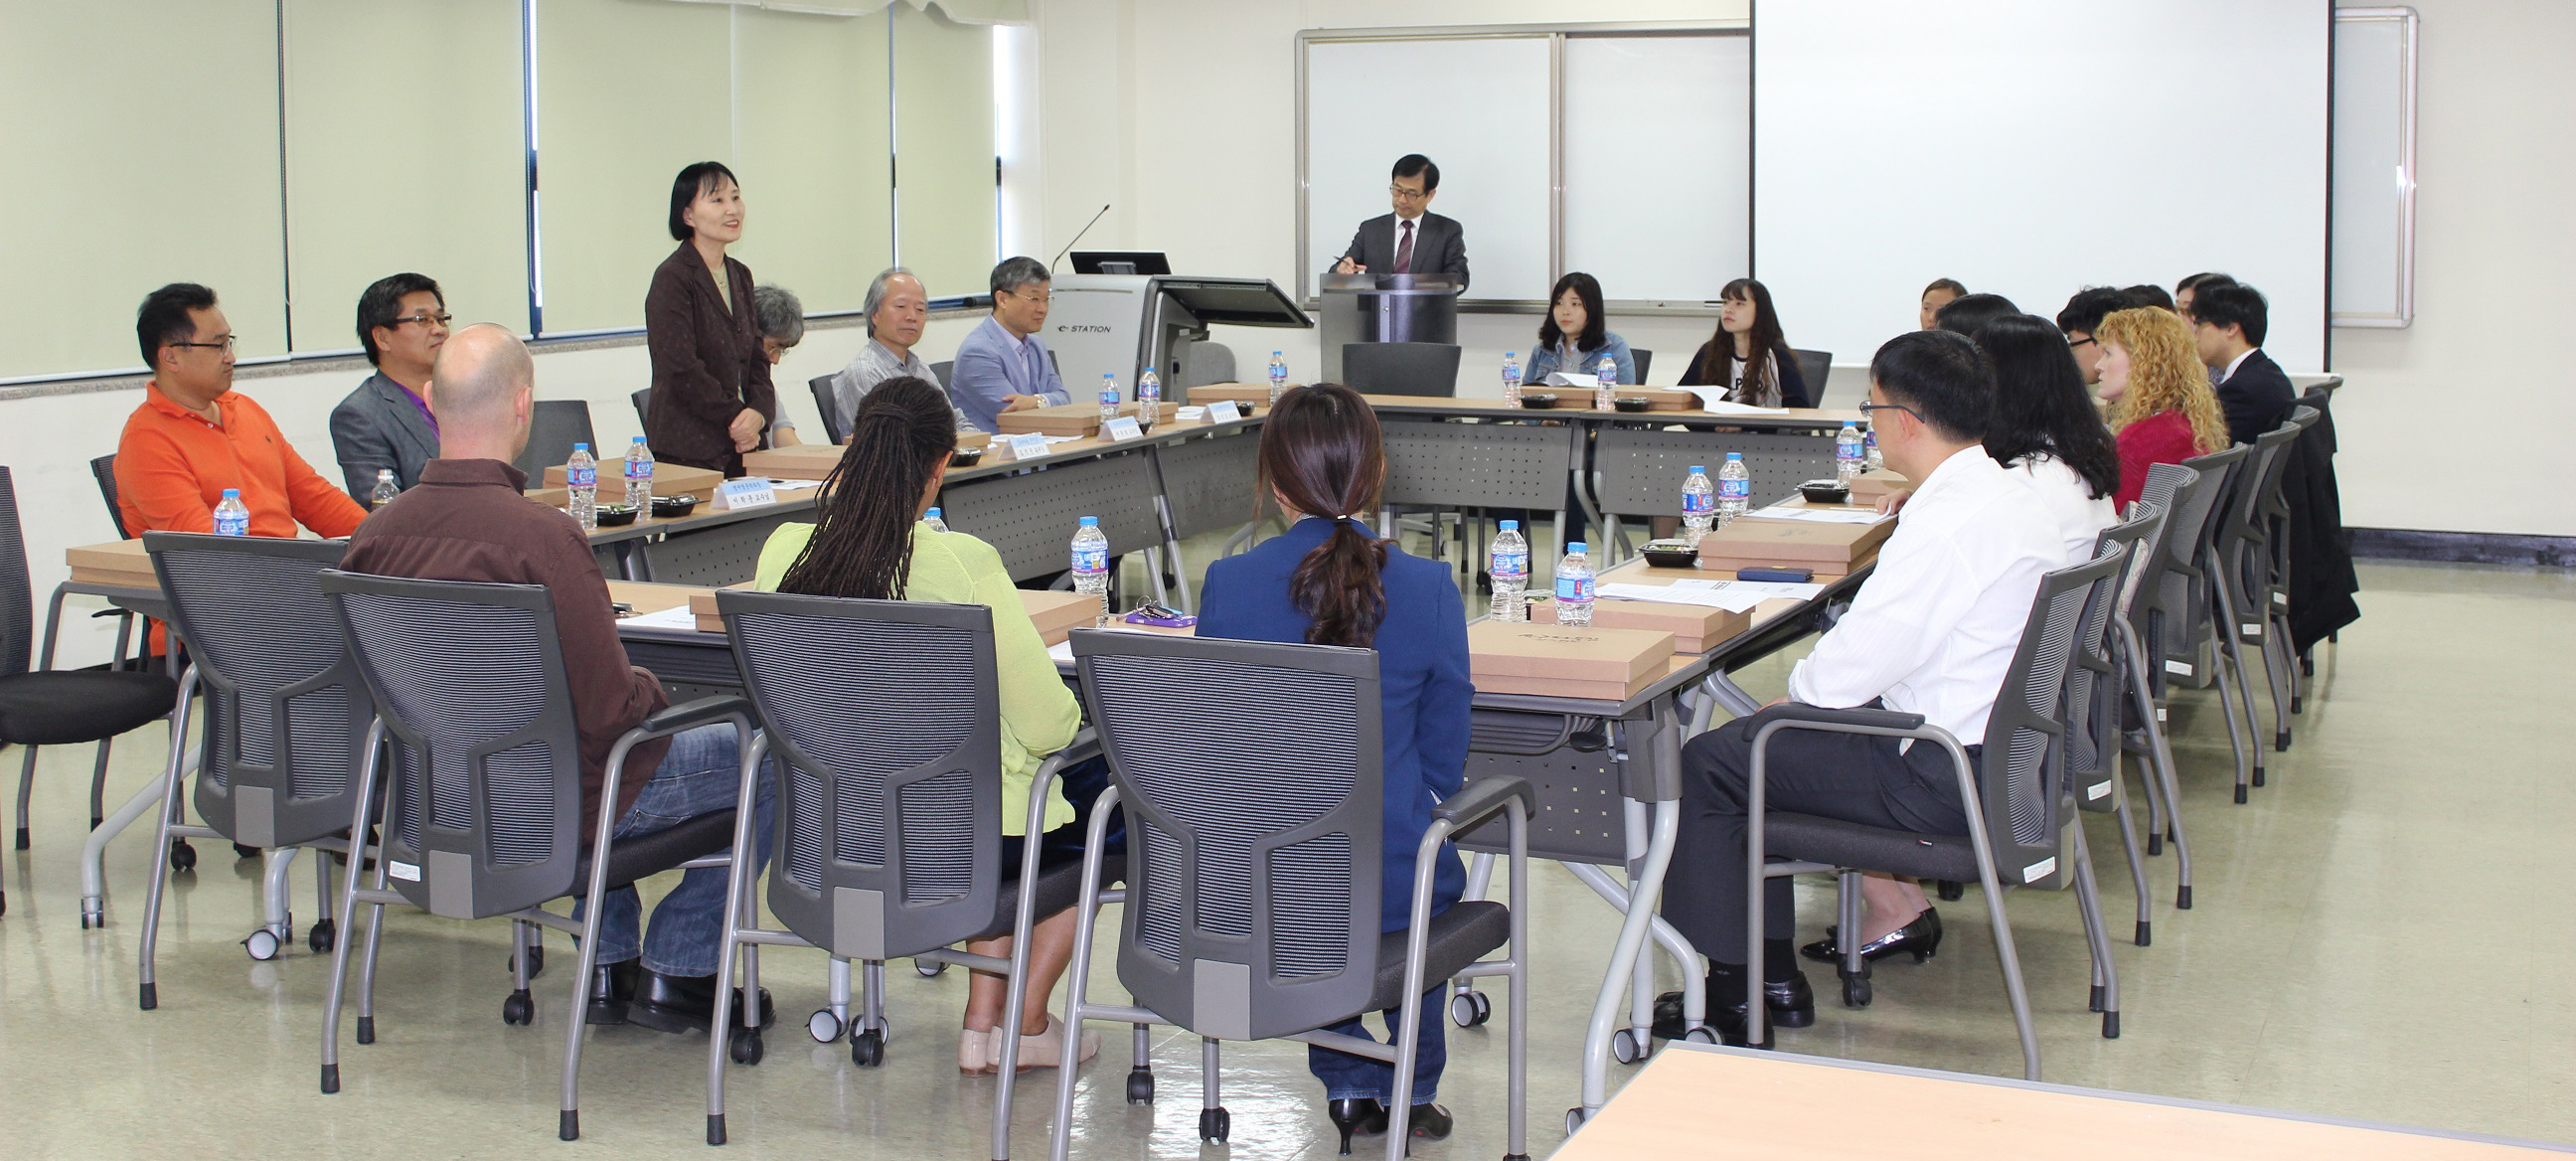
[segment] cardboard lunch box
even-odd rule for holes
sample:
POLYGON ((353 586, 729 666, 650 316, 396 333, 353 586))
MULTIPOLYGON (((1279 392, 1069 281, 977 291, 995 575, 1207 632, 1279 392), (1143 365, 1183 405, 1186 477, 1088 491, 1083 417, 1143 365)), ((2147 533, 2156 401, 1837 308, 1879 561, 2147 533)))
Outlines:
MULTIPOLYGON (((1045 643, 1051 646, 1065 641, 1071 629, 1089 627, 1100 604, 1099 597, 1070 592, 1021 590, 1019 594, 1023 604, 1045 643)), ((725 625, 719 611, 716 594, 720 590, 708 589, 691 592, 689 604, 701 632, 724 633, 725 625)), ((724 587, 740 589, 750 587, 746 583, 724 587)))
POLYGON ((1862 473, 1853 480, 1850 486, 1852 499, 1856 502, 1867 501, 1872 503, 1888 495, 1911 488, 1912 484, 1904 475, 1882 469, 1862 473))
POLYGON ((1257 384, 1231 383, 1205 385, 1188 388, 1187 400, 1196 406, 1231 400, 1248 409, 1255 407, 1268 407, 1271 392, 1266 382, 1257 384))
POLYGON ((82 583, 153 589, 158 589, 159 581, 142 541, 138 538, 70 548, 65 551, 71 580, 82 583))
POLYGON ((1819 573, 1848 574, 1858 561, 1869 558, 1894 530, 1895 520, 1883 520, 1870 524, 1843 524, 1747 518, 1705 534, 1698 551, 1702 568, 1788 567, 1809 569, 1819 573))
MULTIPOLYGON (((1052 436, 1090 437, 1097 433, 1102 423, 1097 400, 999 414, 996 418, 996 425, 1004 435, 1037 433, 1052 436)), ((1167 400, 1158 405, 1156 427, 1173 423, 1179 405, 1167 400)), ((1119 414, 1132 417, 1138 414, 1136 402, 1130 401, 1120 405, 1119 414)))
MULTIPOLYGON (((744 454, 744 472, 776 479, 824 480, 840 461, 844 448, 830 444, 801 444, 789 447, 760 450, 744 454)), ((656 493, 661 495, 662 489, 657 478, 656 493)), ((710 483, 707 488, 710 494, 715 485, 710 483)), ((983 446, 979 436, 976 446, 983 446)))
MULTIPOLYGON (((653 476, 653 490, 656 495, 698 494, 703 497, 711 494, 724 478, 720 472, 685 465, 655 462, 653 476)), ((603 496, 622 488, 626 461, 624 457, 611 460, 600 460, 597 465, 597 482, 603 496)), ((551 489, 568 488, 566 465, 552 464, 543 469, 543 487, 551 489)))
POLYGON ((1619 701, 1633 695, 1666 673, 1674 649, 1672 633, 1645 629, 1601 627, 1573 629, 1537 622, 1505 623, 1486 620, 1469 625, 1471 681, 1481 691, 1619 701))
MULTIPOLYGON (((1703 653, 1749 628, 1750 615, 1700 605, 1611 599, 1605 598, 1595 601, 1592 623, 1593 628, 1633 629, 1670 634, 1675 654, 1694 655, 1703 653)), ((1530 605, 1532 623, 1555 624, 1558 604, 1552 599, 1530 605)), ((1655 583, 1642 577, 1621 576, 1614 579, 1623 583, 1655 583)))

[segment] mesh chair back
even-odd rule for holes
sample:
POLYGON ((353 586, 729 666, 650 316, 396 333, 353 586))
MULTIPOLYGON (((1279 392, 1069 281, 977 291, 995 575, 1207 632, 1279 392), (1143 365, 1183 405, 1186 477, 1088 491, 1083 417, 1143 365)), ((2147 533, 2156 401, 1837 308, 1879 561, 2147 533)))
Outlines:
POLYGON ((152 531, 143 538, 200 682, 203 697, 201 763, 193 803, 209 825, 238 843, 261 847, 302 844, 347 829, 356 795, 363 741, 375 712, 316 578, 339 563, 346 545, 331 541, 152 531))
POLYGON ((2281 526, 2279 522, 2287 520, 2290 514, 2286 483, 2290 468, 2297 453, 2295 445, 2298 438, 2303 436, 2320 421, 2322 412, 2319 407, 2303 404, 2294 408, 2288 424, 2296 430, 2279 455, 2273 474, 2273 483, 2263 494, 2261 515, 2268 522, 2272 533, 2277 534, 2281 526))
POLYGON ((2041 582, 2013 660, 1993 706, 1985 736, 1979 779, 1981 805, 1999 873, 2015 882, 2032 883, 2054 874, 2068 798, 2065 792, 2066 680, 2079 642, 2096 606, 2107 608, 2115 598, 2122 558, 2118 553, 2050 573, 2041 582))
POLYGON ((776 809, 778 861, 770 880, 769 907, 788 928, 838 957, 882 960, 942 947, 987 930, 995 919, 1001 858, 1000 723, 991 611, 983 606, 824 598, 726 589, 717 594, 737 664, 784 778, 776 809))
MULTIPOLYGON (((2197 478, 2176 488, 2168 513, 2163 566, 2155 588, 2147 595, 2153 603, 2151 621, 2162 628, 2162 636, 2145 638, 2162 657, 2149 659, 2191 664, 2196 659, 2201 627, 2210 615, 2206 572, 2215 523, 2222 517, 2220 505, 2234 476, 2253 448, 2241 443, 2221 451, 2185 460, 2182 466, 2195 470, 2197 478)), ((2162 665, 2150 665, 2161 684, 2165 670, 2162 665)))
POLYGON ((1364 394, 1451 397, 1456 394, 1456 378, 1462 350, 1458 345, 1442 343, 1392 342, 1384 343, 1348 343, 1342 347, 1342 373, 1345 384, 1364 394))
POLYGON ((630 397, 639 419, 639 424, 649 430, 649 408, 652 391, 650 387, 632 392, 630 397))
POLYGON ((113 526, 119 539, 127 539, 132 537, 124 523, 118 497, 118 489, 114 473, 115 454, 92 458, 90 465, 113 526))
POLYGON ((401 579, 325 570, 318 577, 384 726, 390 759, 385 785, 383 849, 394 888, 416 905, 447 918, 480 918, 524 909, 571 892, 586 825, 580 809, 580 749, 550 594, 543 586, 401 579))
POLYGON ((2106 598, 2085 608, 2066 682, 2067 768, 2070 787, 2081 807, 2110 810, 2119 749, 2120 670, 2115 663, 2116 633, 2112 619, 2121 613, 2121 595, 2143 565, 2146 552, 2163 526, 2164 509, 2144 501, 2133 504, 2127 520, 2104 530, 2097 541, 2095 560, 2116 558, 2122 563, 2106 598))
POLYGON ((1810 403, 1816 407, 1826 407, 1825 398, 1826 382, 1831 372, 1831 352, 1793 349, 1792 352, 1807 389, 1810 403))
POLYGON ((1653 350, 1631 347, 1631 353, 1635 374, 1635 381, 1632 386, 1646 384, 1653 355, 1653 350))
POLYGON ((820 419, 833 444, 841 444, 848 436, 848 421, 840 415, 837 396, 832 386, 833 375, 823 375, 809 379, 809 388, 815 401, 820 419))
POLYGON ((11 469, 0 465, 0 676, 15 676, 29 672, 33 632, 31 584, 11 469))
POLYGON ((1188 344, 1182 351, 1181 388, 1236 382, 1238 362, 1235 353, 1230 346, 1218 342, 1202 340, 1188 344))
POLYGON ((948 387, 953 373, 954 359, 930 364, 936 384, 944 390, 948 387))
POLYGON ((575 443, 588 444, 597 458, 607 459, 611 450, 600 444, 595 434, 587 402, 582 400, 537 400, 534 404, 529 440, 513 465, 533 480, 542 479, 545 468, 567 463, 575 443))
POLYGON ((1257 1039, 1313 1029, 1365 1009, 1372 995, 1379 936, 1383 802, 1378 660, 1371 650, 1084 631, 1072 635, 1082 686, 1127 813, 1129 844, 1119 977, 1140 1004, 1205 1037, 1257 1039))
POLYGON ((2242 543, 2268 544, 2269 530, 2263 515, 2272 493, 2277 492, 2287 463, 2286 448, 2302 431, 2295 421, 2285 420, 2281 425, 2257 437, 2246 465, 2237 475, 2237 485, 2229 495, 2224 521, 2215 534, 2222 553, 2242 543))

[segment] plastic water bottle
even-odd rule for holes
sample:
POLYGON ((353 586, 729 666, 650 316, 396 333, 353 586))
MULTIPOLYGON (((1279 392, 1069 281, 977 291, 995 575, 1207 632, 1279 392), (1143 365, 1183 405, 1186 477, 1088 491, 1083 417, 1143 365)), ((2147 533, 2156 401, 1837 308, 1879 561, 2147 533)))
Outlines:
POLYGON ((1750 495, 1749 474, 1742 461, 1740 453, 1728 452, 1717 477, 1717 527, 1725 527, 1748 510, 1750 495))
POLYGON ((215 534, 231 536, 247 536, 249 531, 249 516, 246 506, 241 502, 238 488, 225 488, 213 512, 213 525, 215 534))
POLYGON ((1555 571, 1555 596, 1557 624, 1569 627, 1587 627, 1591 624, 1595 600, 1595 579, 1587 554, 1587 545, 1581 541, 1569 544, 1555 571))
POLYGON ((1865 450, 1864 471, 1874 472, 1883 470, 1884 463, 1875 433, 1874 426, 1864 432, 1864 446, 1865 450))
POLYGON ((1528 584, 1530 564, 1529 547, 1519 528, 1518 520, 1503 520, 1489 551, 1489 572, 1492 594, 1489 618, 1499 622, 1518 622, 1526 619, 1526 607, 1523 597, 1528 584))
POLYGON ((1691 466, 1682 488, 1682 526, 1684 538, 1695 548, 1715 523, 1715 493, 1704 466, 1691 466))
POLYGON ((1136 388, 1137 420, 1141 431, 1150 433, 1158 416, 1162 393, 1159 377, 1154 369, 1148 368, 1139 377, 1136 388))
POLYGON ((645 437, 639 435, 632 439, 624 465, 625 492, 622 502, 635 508, 639 515, 651 515, 651 507, 655 464, 645 437))
POLYGON ((370 510, 380 508, 394 499, 400 493, 400 488, 391 469, 380 469, 372 490, 369 505, 370 510))
POLYGON ((1522 384, 1522 368, 1515 352, 1505 352, 1502 365, 1503 401, 1508 406, 1516 406, 1520 404, 1522 384))
POLYGON ((1099 397, 1101 422, 1103 426, 1118 417, 1122 396, 1113 372, 1104 372, 1099 397))
POLYGON ((1071 544, 1071 566, 1076 592, 1094 597, 1100 603, 1095 612, 1094 628, 1105 626, 1108 620, 1107 596, 1109 557, 1108 540, 1099 528, 1097 516, 1083 516, 1071 544))
POLYGON ((1605 354, 1599 360, 1596 366, 1597 385, 1595 390, 1594 409, 1605 411, 1613 410, 1615 405, 1615 395, 1618 384, 1617 364, 1612 356, 1605 354))
POLYGON ((923 518, 932 531, 943 533, 950 531, 942 517, 942 509, 938 507, 929 508, 923 518))
POLYGON ((1273 350, 1268 365, 1269 399, 1274 407, 1288 386, 1288 367, 1282 351, 1273 350))
POLYGON ((585 531, 595 530, 597 526, 596 501, 597 465, 587 443, 576 443, 567 464, 566 473, 570 513, 585 531))
POLYGON ((1866 444, 1854 423, 1845 422, 1837 436, 1836 443, 1836 467, 1838 481, 1848 487, 1863 470, 1866 457, 1866 444))

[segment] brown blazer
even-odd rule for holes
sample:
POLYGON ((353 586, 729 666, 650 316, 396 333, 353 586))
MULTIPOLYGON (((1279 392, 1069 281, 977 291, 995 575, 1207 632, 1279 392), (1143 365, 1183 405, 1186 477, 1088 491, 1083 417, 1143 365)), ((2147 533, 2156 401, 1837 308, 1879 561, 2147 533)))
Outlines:
POLYGON ((716 470, 731 478, 743 474, 742 460, 726 430, 745 406, 762 414, 765 428, 778 415, 775 395, 753 308, 753 281, 746 265, 728 256, 724 262, 733 304, 729 311, 693 245, 685 241, 654 271, 646 303, 646 330, 653 377, 644 433, 657 460, 716 470))

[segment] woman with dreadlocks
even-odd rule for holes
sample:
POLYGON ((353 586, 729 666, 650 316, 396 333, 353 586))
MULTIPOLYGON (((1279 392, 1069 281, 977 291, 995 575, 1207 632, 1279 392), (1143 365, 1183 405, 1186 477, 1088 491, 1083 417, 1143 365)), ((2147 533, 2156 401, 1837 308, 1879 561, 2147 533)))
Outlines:
MULTIPOLYGON (((936 531, 922 517, 937 495, 958 436, 953 412, 942 390, 915 376, 885 380, 867 395, 852 423, 850 443, 823 487, 816 524, 786 523, 765 544, 756 570, 756 588, 817 596, 981 604, 991 609, 1001 718, 1003 867, 1014 876, 1021 865, 1022 826, 1034 773, 1045 757, 1071 744, 1080 726, 1079 703, 1061 679, 994 547, 968 534, 936 531)), ((1019 1063, 1022 1069, 1054 1065, 1067 1027, 1047 1010, 1048 997, 1071 959, 1077 916, 1070 908, 1040 919, 1031 936, 1019 1063)), ((998 1069, 1007 996, 1002 975, 974 972, 958 1050, 961 1072, 982 1073, 998 1069)), ((1105 779, 1096 759, 1067 770, 1064 783, 1047 791, 1041 857, 1049 862, 1079 854, 1085 824, 1073 804, 1087 808, 1105 779)), ((1010 936, 967 942, 970 953, 1009 958, 1010 936)), ((1080 1059, 1096 1054, 1099 1034, 1082 1032, 1080 1059)))

